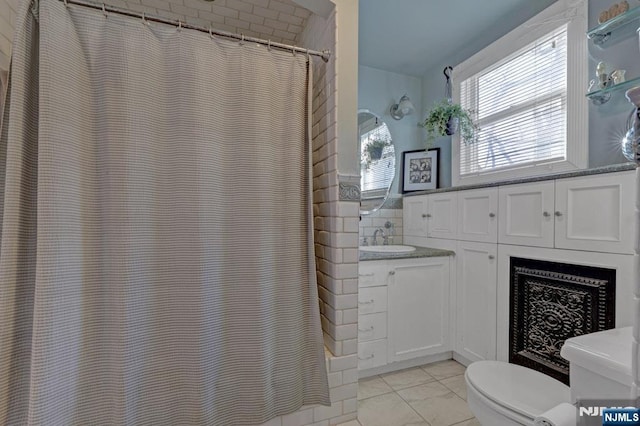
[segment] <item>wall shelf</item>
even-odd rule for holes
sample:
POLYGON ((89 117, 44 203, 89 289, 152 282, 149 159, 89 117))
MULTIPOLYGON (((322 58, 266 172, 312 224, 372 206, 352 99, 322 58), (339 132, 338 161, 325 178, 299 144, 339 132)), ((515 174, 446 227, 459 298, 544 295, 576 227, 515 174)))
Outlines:
POLYGON ((588 31, 587 34, 588 39, 592 40, 595 44, 601 46, 607 42, 610 39, 613 32, 633 22, 640 21, 640 7, 636 7, 607 21, 588 31))
POLYGON ((586 96, 596 105, 601 105, 609 101, 613 93, 619 92, 640 85, 640 77, 638 77, 633 79, 601 89, 587 93, 586 96))

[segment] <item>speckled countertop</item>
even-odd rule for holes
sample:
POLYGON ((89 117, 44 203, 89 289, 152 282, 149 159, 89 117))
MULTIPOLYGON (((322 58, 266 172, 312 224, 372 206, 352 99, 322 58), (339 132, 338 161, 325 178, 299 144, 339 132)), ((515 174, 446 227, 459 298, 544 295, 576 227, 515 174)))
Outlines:
POLYGON ((406 259, 413 258, 436 257, 450 256, 456 254, 452 251, 448 250, 414 246, 416 250, 411 252, 395 253, 368 252, 362 251, 359 252, 359 261, 382 260, 406 259))
POLYGON ((619 164, 594 168, 546 175, 533 177, 521 178, 479 184, 465 185, 437 189, 433 190, 419 191, 403 194, 403 196, 410 196, 423 195, 435 193, 457 191, 492 187, 541 181, 599 174, 609 173, 632 170, 636 167, 635 163, 623 163, 619 164))

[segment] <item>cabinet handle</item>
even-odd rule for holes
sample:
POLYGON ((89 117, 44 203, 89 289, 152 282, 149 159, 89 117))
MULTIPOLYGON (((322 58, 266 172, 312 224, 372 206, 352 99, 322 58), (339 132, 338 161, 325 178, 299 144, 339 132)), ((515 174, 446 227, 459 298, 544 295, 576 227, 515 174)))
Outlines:
POLYGON ((368 360, 374 358, 375 356, 376 355, 372 354, 369 356, 364 358, 358 357, 358 359, 364 361, 364 360, 368 360))
POLYGON ((389 271, 389 275, 395 275, 395 271, 393 270, 391 271, 389 271))
POLYGON ((555 216, 557 217, 561 217, 563 214, 559 211, 555 211, 555 216))
POLYGON ((495 213, 491 212, 490 214, 489 212, 489 217, 492 218, 494 218, 496 216, 495 213))
POLYGON ((374 273, 370 273, 366 274, 359 274, 359 277, 370 277, 374 276, 374 273))
POLYGON ((367 305, 375 303, 373 299, 370 300, 365 302, 358 302, 360 306, 361 305, 367 305))
POLYGON ((359 332, 363 333, 372 332, 374 329, 374 327, 372 326, 367 329, 358 329, 359 332))
POLYGON ((428 218, 431 218, 433 216, 430 214, 426 214, 427 219, 428 218))
POLYGON ((488 256, 489 260, 491 260, 495 259, 495 256, 491 255, 488 256))
POLYGON ((428 215, 423 213, 421 216, 423 217, 421 218, 427 218, 428 216, 428 215))
POLYGON ((543 215, 546 219, 547 218, 551 216, 549 212, 545 211, 544 210, 543 215))

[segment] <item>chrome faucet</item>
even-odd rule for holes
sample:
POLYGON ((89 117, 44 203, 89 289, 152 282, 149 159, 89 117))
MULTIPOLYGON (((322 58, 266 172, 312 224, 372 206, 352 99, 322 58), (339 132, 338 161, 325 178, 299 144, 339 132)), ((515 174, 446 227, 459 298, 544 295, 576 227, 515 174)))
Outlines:
POLYGON ((372 245, 378 245, 378 243, 377 238, 379 233, 382 235, 383 239, 383 245, 387 245, 388 243, 388 239, 383 228, 379 228, 375 230, 373 236, 372 245))

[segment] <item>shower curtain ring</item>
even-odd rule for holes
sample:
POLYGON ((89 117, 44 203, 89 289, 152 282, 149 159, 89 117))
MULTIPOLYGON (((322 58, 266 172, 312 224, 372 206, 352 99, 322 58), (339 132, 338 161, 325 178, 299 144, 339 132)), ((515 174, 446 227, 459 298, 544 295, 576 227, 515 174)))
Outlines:
POLYGON ((147 23, 145 17, 145 13, 143 10, 141 17, 143 25, 146 25, 147 23))
POLYGON ((209 34, 211 39, 215 39, 214 38, 212 30, 212 27, 210 26, 209 30, 209 34))
POLYGON ((244 45, 245 41, 245 37, 244 34, 241 34, 241 39, 239 43, 239 45, 242 45, 240 46, 244 45))
POLYGON ((64 0, 64 3, 65 7, 68 7, 68 1, 66 0, 64 0))
POLYGON ((180 31, 181 31, 182 27, 182 24, 180 20, 178 22, 179 24, 177 30, 180 31))
POLYGON ((106 19, 107 16, 108 18, 107 10, 106 12, 106 7, 105 3, 102 3, 102 11, 106 19))
POLYGON ((269 38, 268 42, 268 46, 267 47, 268 51, 271 51, 271 41, 269 38))
POLYGON ((292 52, 293 56, 297 56, 297 47, 295 46, 292 47, 292 52))

